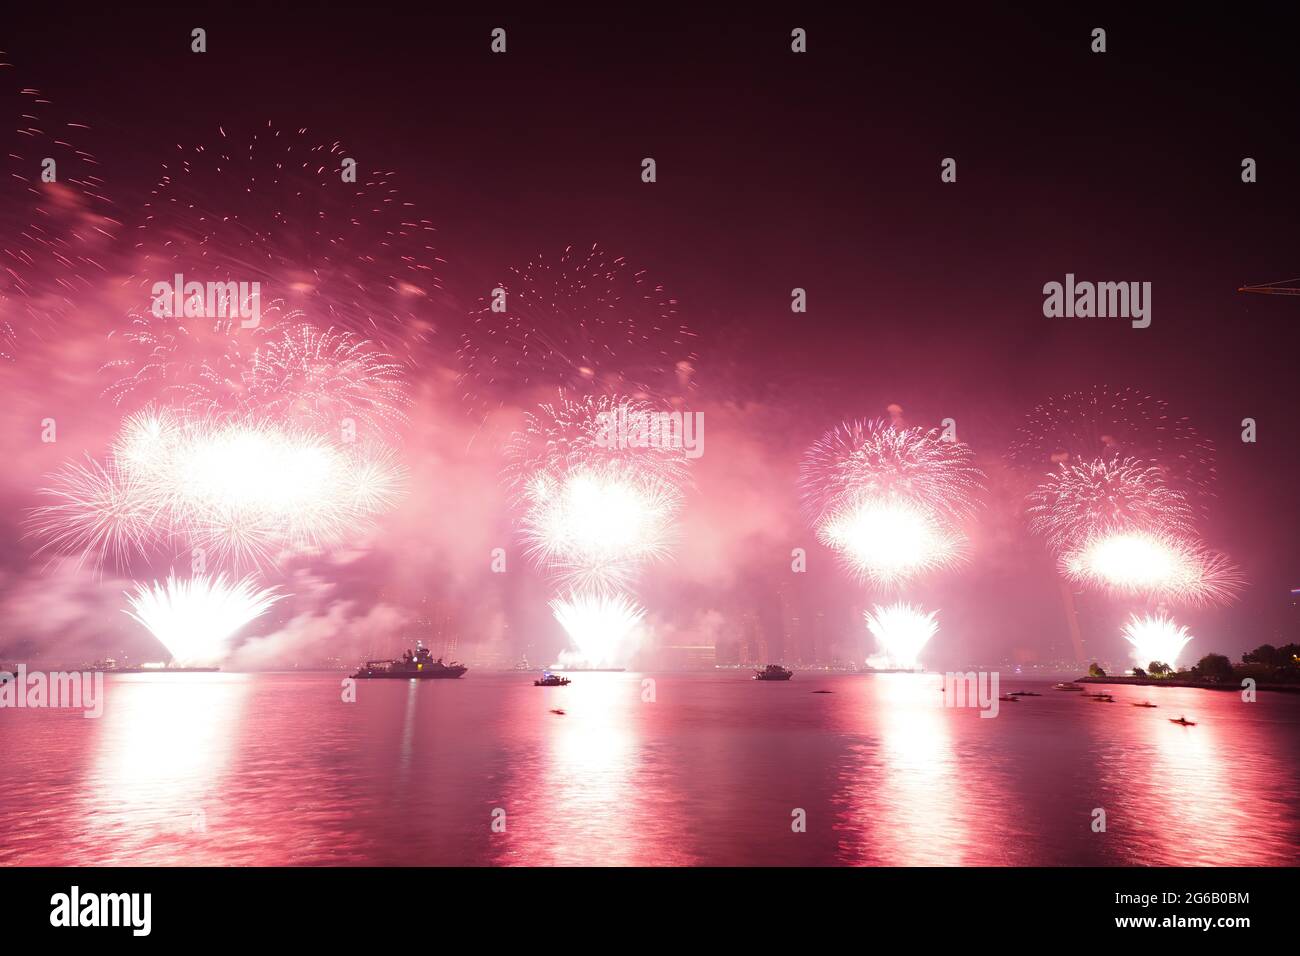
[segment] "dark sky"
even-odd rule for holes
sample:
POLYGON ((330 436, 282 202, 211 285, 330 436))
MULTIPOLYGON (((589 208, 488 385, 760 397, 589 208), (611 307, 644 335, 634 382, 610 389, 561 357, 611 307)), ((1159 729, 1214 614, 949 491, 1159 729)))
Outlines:
MULTIPOLYGON (((450 301, 473 303, 503 270, 545 249, 596 242, 648 270, 680 300, 684 320, 700 333, 698 387, 710 402, 759 401, 786 409, 803 427, 789 449, 790 476, 800 448, 843 417, 878 414, 898 401, 917 422, 956 417, 963 437, 988 461, 1000 457, 1024 413, 1050 395, 1096 384, 1137 387, 1165 400, 1217 443, 1219 480, 1205 536, 1240 562, 1251 585, 1233 609, 1191 616, 1216 636, 1198 644, 1231 652, 1298 634, 1287 590, 1299 584, 1295 488, 1300 388, 1294 366, 1300 297, 1241 295, 1239 285, 1300 277, 1295 228, 1300 172, 1293 37, 1254 16, 1163 19, 1105 12, 956 15, 920 5, 912 12, 764 16, 605 6, 589 16, 549 19, 386 12, 374 5, 293 12, 265 5, 240 14, 118 10, 73 16, 33 8, 10 11, 3 47, 55 98, 88 118, 110 193, 126 206, 155 180, 163 147, 207 138, 218 124, 267 118, 345 141, 369 163, 400 172, 403 194, 437 223, 450 301), (1044 318, 1041 286, 1072 271, 1082 279, 1151 281, 1153 325, 1140 331, 1121 320, 1044 318), (491 27, 508 29, 508 55, 488 54, 491 27), (789 53, 791 27, 808 29, 809 54, 789 53), (191 27, 208 29, 209 53, 189 53, 191 27), (809 313, 790 314, 790 288, 808 289, 809 313), (957 158, 958 183, 940 184, 939 161, 957 158), (1107 29, 1108 53, 1089 53, 1090 30, 1107 29), (1240 442, 1242 418, 1258 419, 1259 443, 1240 442), (658 183, 640 183, 640 159, 656 158, 658 183), (1258 159, 1259 183, 1241 183, 1240 161, 1258 159)), ((1003 613, 1009 637, 990 618, 978 627, 990 656, 1037 644, 1043 631, 1059 627, 1060 607, 1041 545, 1025 537, 950 581, 952 607, 1003 613)), ((844 601, 845 580, 829 575, 805 597, 810 611, 844 601)))

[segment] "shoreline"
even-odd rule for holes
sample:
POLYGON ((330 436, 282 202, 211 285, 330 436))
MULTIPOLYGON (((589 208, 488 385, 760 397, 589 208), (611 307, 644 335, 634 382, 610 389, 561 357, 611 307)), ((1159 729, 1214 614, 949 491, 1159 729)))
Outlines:
MULTIPOLYGON (((1123 676, 1109 677, 1097 677, 1086 676, 1073 679, 1076 684, 1118 684, 1136 686, 1160 686, 1183 687, 1224 691, 1239 691, 1243 689, 1240 682, 1216 682, 1186 678, 1159 678, 1123 676)), ((1256 681, 1256 690, 1266 690, 1287 693, 1300 693, 1300 684, 1274 684, 1256 681)))

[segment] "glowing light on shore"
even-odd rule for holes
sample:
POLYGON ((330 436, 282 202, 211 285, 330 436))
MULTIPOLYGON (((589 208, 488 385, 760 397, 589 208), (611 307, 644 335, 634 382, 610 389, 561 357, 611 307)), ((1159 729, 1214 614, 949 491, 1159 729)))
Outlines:
POLYGON ((1122 629, 1123 636, 1132 647, 1133 660, 1136 666, 1146 668, 1156 661, 1176 669, 1178 658, 1192 638, 1187 627, 1178 625, 1166 615, 1160 614, 1140 616, 1134 613, 1122 629))
POLYGON ((920 607, 901 602, 897 602, 888 606, 875 605, 874 611, 863 612, 869 632, 875 637, 880 657, 889 667, 911 669, 920 668, 920 654, 928 642, 938 630, 937 611, 926 612, 920 607))
POLYGON ((285 597, 274 589, 257 588, 251 576, 233 584, 223 574, 215 577, 199 575, 185 581, 170 575, 165 583, 137 584, 135 594, 126 594, 131 609, 123 611, 146 627, 166 649, 176 666, 215 666, 225 657, 231 640, 242 628, 265 612, 270 606, 285 597))
POLYGON ((627 651, 626 643, 644 618, 646 610, 626 595, 597 592, 570 592, 551 601, 549 605, 556 619, 565 630, 586 666, 597 667, 613 664, 627 651))

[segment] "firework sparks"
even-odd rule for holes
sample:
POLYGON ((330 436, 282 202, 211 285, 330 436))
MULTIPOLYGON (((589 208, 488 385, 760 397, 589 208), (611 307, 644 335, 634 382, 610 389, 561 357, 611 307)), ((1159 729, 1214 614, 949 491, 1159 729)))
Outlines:
POLYGON ((1123 627, 1123 635, 1132 647, 1133 660, 1138 667, 1147 668, 1154 663, 1162 663, 1176 669, 1178 657, 1192 639, 1187 627, 1178 625, 1168 616, 1161 614, 1140 616, 1134 613, 1123 627))
POLYGON ((696 361, 691 344, 695 335, 680 322, 676 300, 621 258, 610 258, 596 246, 584 253, 569 246, 557 261, 538 257, 497 286, 505 293, 505 311, 493 309, 495 299, 482 301, 460 343, 461 386, 471 406, 484 410, 501 402, 503 396, 538 386, 574 392, 616 391, 659 397, 676 384, 678 371, 696 361))
POLYGON ((258 567, 284 552, 312 552, 336 546, 360 531, 370 517, 392 506, 400 493, 401 471, 389 453, 331 441, 313 433, 260 419, 182 415, 171 410, 150 410, 128 417, 114 445, 108 465, 67 469, 47 491, 58 500, 32 513, 32 530, 54 551, 122 562, 126 551, 141 553, 179 539, 219 561, 258 567))
POLYGON ((524 514, 521 524, 533 557, 569 587, 612 589, 628 586, 641 567, 670 553, 687 474, 684 450, 665 447, 611 447, 602 437, 604 424, 621 413, 634 415, 651 410, 649 405, 622 398, 601 397, 544 405, 511 440, 509 476, 524 514))
POLYGON ((938 630, 937 611, 925 612, 922 608, 901 602, 897 602, 888 606, 875 605, 874 611, 863 612, 869 632, 875 637, 880 656, 889 667, 907 669, 917 669, 920 665, 919 655, 928 642, 938 630))
POLYGON ((1208 550, 1192 539, 1156 532, 1133 531, 1098 535, 1083 542, 1078 548, 1065 552, 1060 559, 1062 572, 1072 581, 1098 586, 1118 596, 1147 598, 1166 602, 1202 605, 1224 603, 1232 599, 1242 585, 1239 571, 1225 556, 1208 550))
POLYGON ((973 513, 982 477, 968 445, 940 439, 938 431, 894 426, 882 421, 857 421, 837 426, 807 451, 800 466, 800 486, 805 508, 821 541, 837 551, 856 576, 880 585, 896 585, 923 572, 954 565, 964 555, 964 541, 956 525, 973 513))
POLYGON ((433 246, 434 225, 416 215, 398 191, 392 172, 356 170, 356 183, 344 181, 345 158, 355 155, 339 143, 320 143, 304 129, 281 130, 269 123, 251 131, 223 127, 210 145, 177 146, 146 205, 136 272, 143 288, 178 273, 198 282, 260 282, 262 301, 282 300, 287 310, 301 310, 326 324, 399 346, 410 356, 432 340, 431 300, 440 293, 439 258, 433 246), (210 207, 217 196, 221 206, 210 207))
POLYGON ((231 640, 237 632, 285 596, 272 589, 260 589, 250 577, 233 584, 220 574, 216 578, 201 575, 184 581, 169 575, 165 584, 156 581, 151 585, 137 583, 135 594, 126 594, 131 609, 123 611, 146 628, 166 648, 176 666, 215 666, 225 657, 231 640))
POLYGON ((1166 487, 1161 470, 1130 459, 1061 463, 1028 497, 1031 531, 1045 537, 1054 549, 1064 549, 1091 537, 1108 535, 1138 528, 1154 532, 1188 534, 1191 530, 1192 510, 1181 493, 1166 487))
POLYGON ((570 592, 551 601, 549 605, 556 619, 562 626, 576 648, 585 666, 594 667, 607 666, 617 661, 628 640, 644 618, 645 610, 626 595, 600 592, 570 592))
POLYGON ((1159 470, 1166 486, 1184 495, 1189 504, 1202 514, 1207 509, 1216 472, 1214 443, 1200 435, 1188 418, 1176 418, 1168 411, 1168 403, 1132 388, 1093 387, 1051 398, 1035 408, 1018 431, 1020 436, 1010 451, 1009 460, 1038 478, 1054 463, 1081 463, 1127 459, 1159 470))

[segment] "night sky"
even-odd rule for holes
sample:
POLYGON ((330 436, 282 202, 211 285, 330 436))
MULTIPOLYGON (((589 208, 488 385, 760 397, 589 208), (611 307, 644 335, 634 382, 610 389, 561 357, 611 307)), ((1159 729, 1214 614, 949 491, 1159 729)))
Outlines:
MULTIPOLYGON (((20 523, 44 474, 69 457, 101 453, 119 417, 102 403, 96 343, 117 321, 142 207, 171 149, 272 123, 344 144, 366 169, 391 170, 404 201, 435 225, 440 287, 427 296, 428 346, 411 373, 419 388, 405 447, 415 480, 408 503, 349 555, 279 569, 297 598, 261 624, 262 645, 244 664, 357 651, 435 605, 467 646, 496 637, 545 657, 564 641, 545 608, 546 585, 521 557, 508 576, 487 575, 487 550, 515 544, 495 449, 455 394, 456 344, 467 315, 511 266, 593 244, 642 268, 678 300, 680 320, 697 333, 687 408, 704 410, 708 430, 675 561, 650 569, 640 593, 660 643, 736 640, 746 610, 756 609, 775 651, 791 616, 825 622, 827 644, 847 655, 866 640, 858 613, 869 601, 803 524, 794 487, 799 454, 835 423, 900 404, 913 425, 953 417, 990 477, 970 565, 927 581, 916 593, 942 609, 934 666, 1072 656, 1051 555, 1026 532, 1004 456, 1025 413, 1049 396, 1096 385, 1135 388, 1165 401, 1217 445, 1217 480, 1203 536, 1238 561, 1249 584, 1232 607, 1178 612, 1194 633, 1193 656, 1300 639, 1296 614, 1300 381, 1294 370, 1300 298, 1241 294, 1237 287, 1300 276, 1295 230, 1300 154, 1293 128, 1297 89, 1291 37, 1263 22, 1144 20, 1116 12, 965 17, 939 12, 757 16, 648 8, 545 20, 385 12, 364 5, 340 12, 270 10, 241 13, 11 11, 1 45, 25 86, 40 87, 94 157, 120 227, 96 286, 79 289, 76 313, 26 330, 0 377, 9 400, 0 420, 10 463, 0 480, 0 608, 8 619, 0 654, 148 653, 148 642, 118 610, 123 580, 34 562, 20 523), (1151 281, 1152 326, 1134 330, 1125 319, 1044 318, 1042 285, 1070 274, 1096 281, 1151 281), (58 447, 38 443, 39 420, 49 414, 61 421, 58 447), (790 575, 790 548, 809 548, 809 574, 790 575), (490 30, 508 29, 508 54, 489 54, 490 30), (189 30, 207 28, 209 53, 190 53, 189 30), (790 53, 792 27, 808 30, 808 54, 790 53), (791 314, 791 288, 807 289, 808 313, 791 314), (1258 160, 1259 182, 1242 184, 1241 159, 1258 160), (940 183, 942 158, 958 160, 958 182, 940 183), (1089 52, 1091 29, 1106 28, 1108 52, 1089 52), (656 159, 657 183, 640 182, 641 159, 656 159), (1258 421, 1258 443, 1240 441, 1244 417, 1258 421)), ((1122 660, 1123 644, 1109 619, 1089 638, 1088 655, 1122 660)), ((541 396, 520 388, 499 425, 541 396)))

